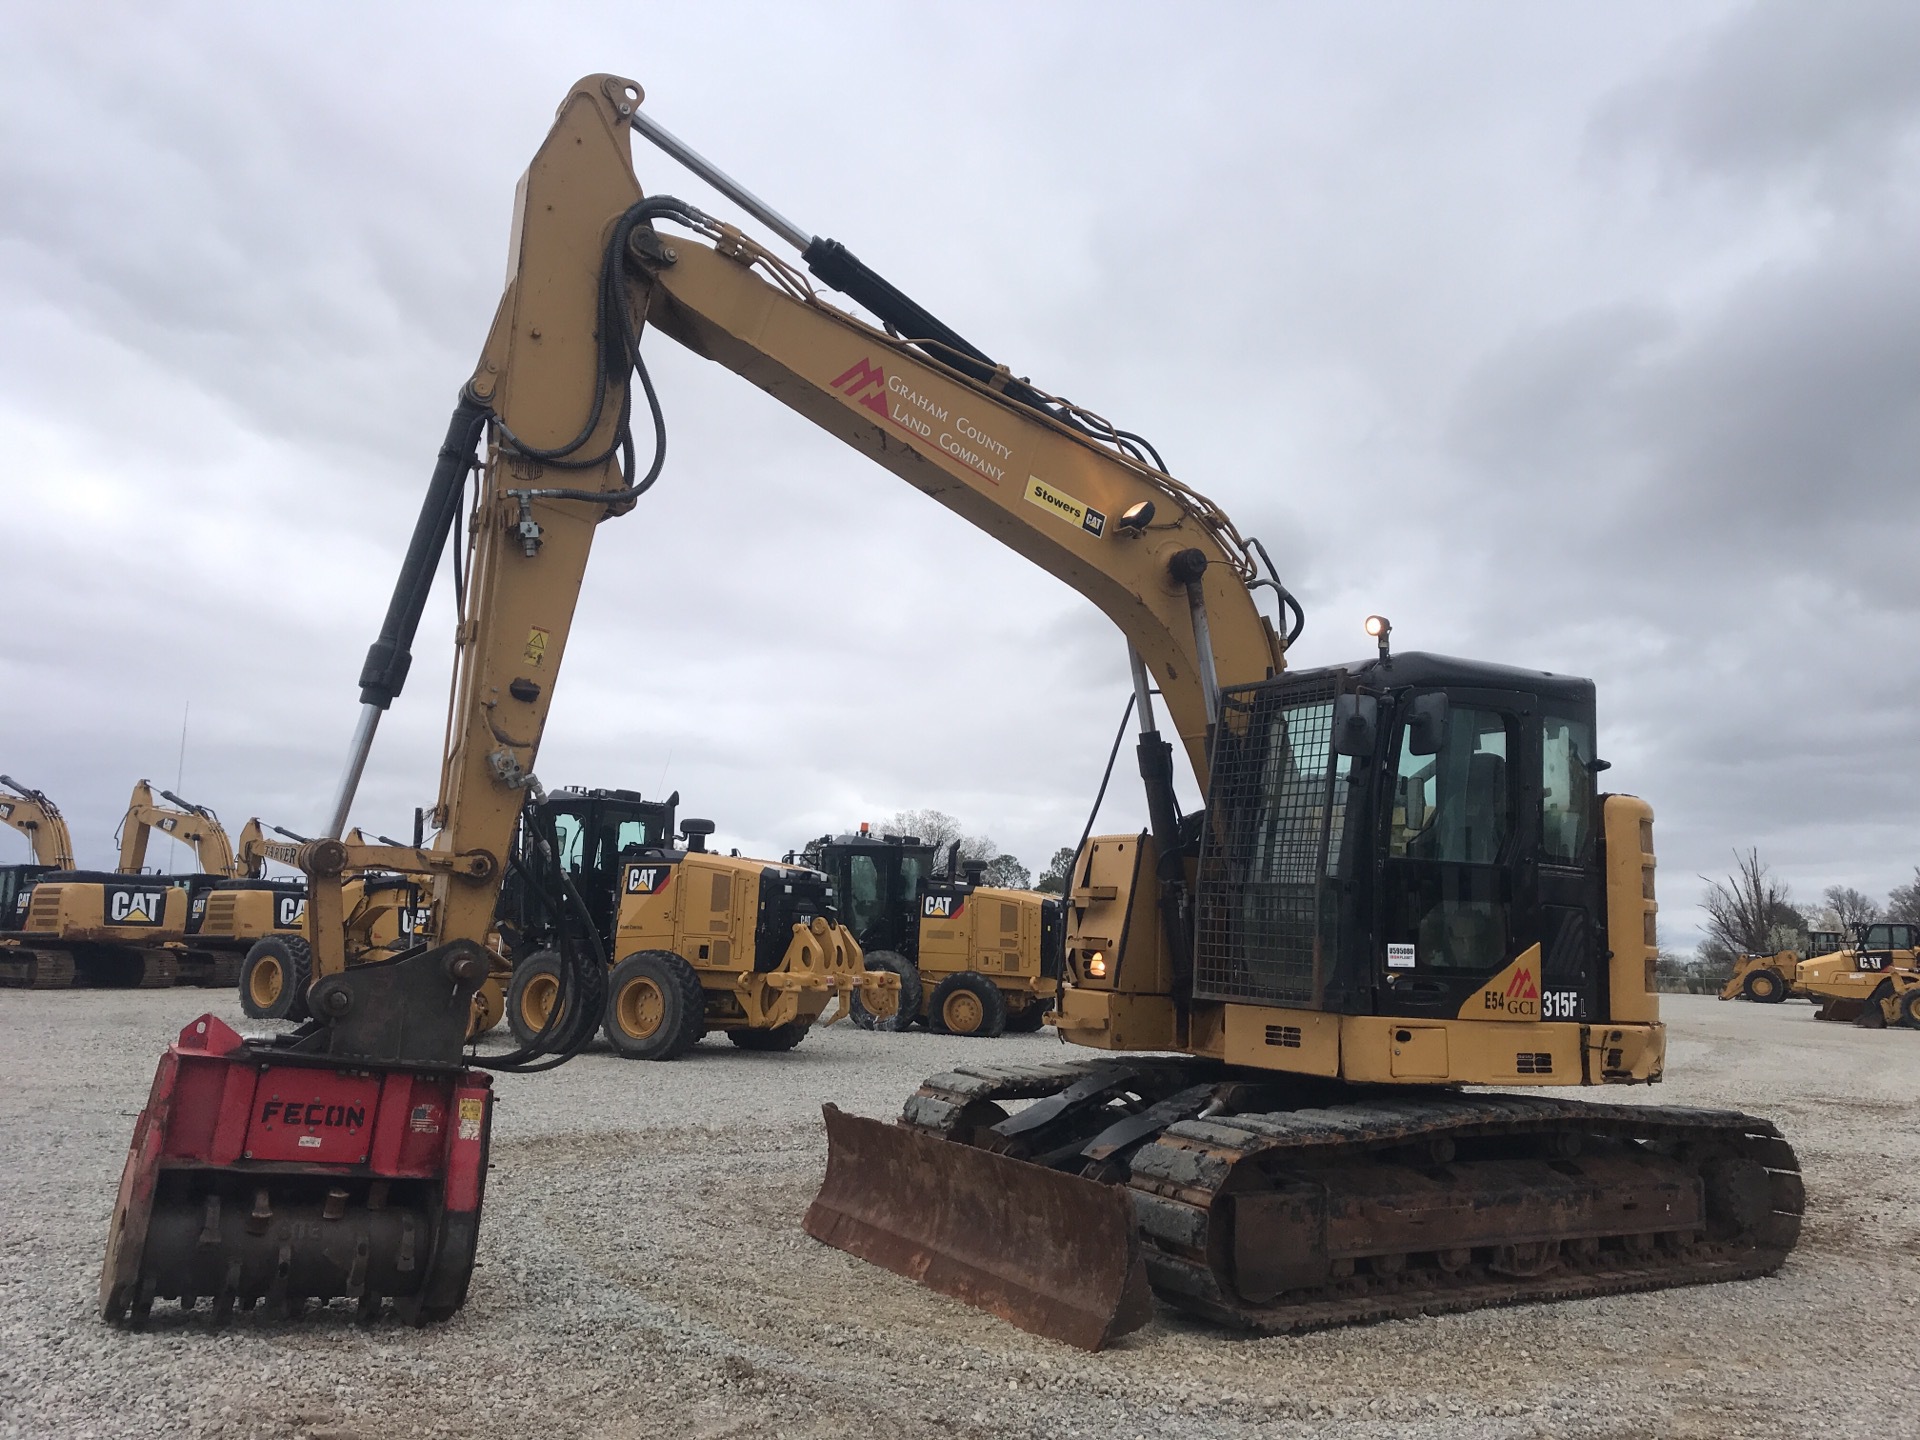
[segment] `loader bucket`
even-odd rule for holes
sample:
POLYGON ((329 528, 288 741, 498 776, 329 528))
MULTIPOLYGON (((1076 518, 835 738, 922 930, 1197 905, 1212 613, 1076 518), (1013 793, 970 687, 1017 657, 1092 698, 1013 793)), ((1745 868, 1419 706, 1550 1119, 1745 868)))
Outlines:
POLYGON ((1146 1323, 1153 1307, 1131 1205, 1124 1190, 897 1126, 847 1114, 830 1104, 823 1106, 830 1154, 822 1188, 807 1211, 802 1227, 814 1238, 1004 1319, 1024 1330, 1093 1351, 1146 1323))

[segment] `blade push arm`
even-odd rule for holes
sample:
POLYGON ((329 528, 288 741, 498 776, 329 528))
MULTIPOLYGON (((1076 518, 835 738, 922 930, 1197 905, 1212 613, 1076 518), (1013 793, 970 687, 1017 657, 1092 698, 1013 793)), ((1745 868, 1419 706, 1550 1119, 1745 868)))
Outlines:
POLYGON ((0 786, 10 793, 0 792, 0 820, 27 836, 36 863, 66 870, 76 868, 69 830, 58 808, 45 794, 22 785, 9 776, 0 775, 0 786))
POLYGON ((124 873, 138 873, 144 866, 150 833, 155 830, 193 848, 201 872, 232 877, 245 873, 237 867, 229 839, 216 815, 206 807, 196 806, 163 789, 157 796, 145 779, 136 782, 122 826, 119 870, 124 873))

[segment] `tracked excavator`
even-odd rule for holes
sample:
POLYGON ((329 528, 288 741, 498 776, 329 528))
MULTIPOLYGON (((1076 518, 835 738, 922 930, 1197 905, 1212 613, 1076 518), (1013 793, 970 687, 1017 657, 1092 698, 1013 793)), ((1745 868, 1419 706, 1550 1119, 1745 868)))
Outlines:
POLYGON ((1268 1330, 1765 1275, 1796 1243, 1803 1197, 1794 1151, 1769 1121, 1732 1112, 1573 1101, 1570 1088, 1658 1081, 1666 1051, 1652 980, 1655 909, 1651 807, 1598 789, 1593 685, 1569 676, 1390 650, 1349 666, 1286 669, 1303 617, 1256 543, 1168 470, 1142 438, 1016 377, 832 242, 796 226, 660 127, 633 81, 596 74, 573 88, 517 190, 507 292, 453 416, 386 621, 361 674, 362 708, 327 835, 340 835, 380 716, 400 690, 429 581, 455 534, 456 675, 432 848, 369 850, 326 837, 298 849, 310 886, 313 1022, 277 1043, 244 1042, 211 1016, 188 1025, 161 1061, 115 1201, 99 1300, 108 1319, 140 1319, 156 1299, 279 1307, 337 1295, 423 1321, 452 1315, 467 1294, 486 1172, 493 1070, 547 1067, 579 1049, 602 1014, 608 959, 548 836, 526 877, 577 922, 560 945, 567 991, 538 1042, 497 1057, 462 1053, 468 1000, 487 972, 484 937, 546 720, 591 541, 600 523, 630 511, 662 472, 665 424, 639 342, 648 327, 730 368, 1081 592, 1127 637, 1150 826, 1141 834, 1089 838, 1075 861, 1058 1029, 1090 1057, 1053 1066, 967 1067, 930 1078, 893 1125, 827 1111, 831 1158, 807 1231, 1038 1332, 1095 1347, 1145 1321, 1152 1297, 1232 1325, 1268 1330), (437 945, 384 962, 346 966, 337 877, 371 857, 431 881, 441 913, 437 945), (638 130, 799 250, 804 269, 686 202, 641 192, 629 151, 638 130), (1206 804, 1181 814, 1172 782, 1176 759, 1192 767, 1206 804), (630 424, 637 404, 651 414, 654 454, 642 463, 630 424), (864 307, 872 323, 827 300, 813 279, 864 307))
POLYGON ((0 985, 53 989, 61 982, 62 966, 43 962, 35 951, 19 946, 7 933, 23 928, 34 881, 49 873, 73 870, 75 863, 70 832, 57 806, 48 796, 5 775, 0 775, 0 822, 20 832, 30 844, 31 861, 0 865, 0 985))
POLYGON ((188 948, 187 938, 196 926, 205 892, 236 872, 229 838, 214 812, 140 780, 134 785, 119 833, 119 866, 113 873, 64 869, 36 876, 13 946, 15 966, 24 966, 35 987, 56 988, 75 983, 117 987, 166 988, 181 979, 200 984, 218 983, 210 950, 188 948), (156 875, 145 872, 149 840, 156 831, 192 848, 199 870, 184 875, 156 875))

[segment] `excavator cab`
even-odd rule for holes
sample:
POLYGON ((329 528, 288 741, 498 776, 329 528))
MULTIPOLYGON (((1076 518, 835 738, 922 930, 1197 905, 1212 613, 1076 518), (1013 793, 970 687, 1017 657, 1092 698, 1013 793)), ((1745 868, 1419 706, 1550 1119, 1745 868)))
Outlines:
POLYGON ((1350 667, 1302 671, 1223 694, 1207 817, 1200 844, 1192 997, 1271 1004, 1338 1013, 1442 1020, 1491 1012, 1580 1022, 1610 1013, 1604 964, 1605 896, 1594 749, 1594 689, 1590 681, 1414 653, 1350 667), (1508 996, 1508 969, 1532 956, 1528 980, 1508 996))

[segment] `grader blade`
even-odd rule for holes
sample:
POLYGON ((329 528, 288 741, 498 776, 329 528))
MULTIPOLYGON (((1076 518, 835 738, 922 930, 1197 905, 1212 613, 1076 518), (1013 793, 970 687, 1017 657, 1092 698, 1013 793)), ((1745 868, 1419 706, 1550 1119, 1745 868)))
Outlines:
POLYGON ((823 1107, 829 1142, 828 1166, 821 1190, 806 1213, 803 1229, 814 1238, 1000 1317, 1021 1329, 1093 1351, 1146 1323, 1152 1303, 1131 1203, 1123 1190, 891 1124, 849 1115, 829 1104, 823 1107))

